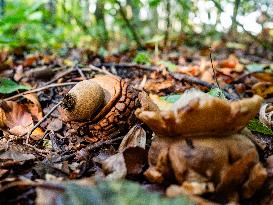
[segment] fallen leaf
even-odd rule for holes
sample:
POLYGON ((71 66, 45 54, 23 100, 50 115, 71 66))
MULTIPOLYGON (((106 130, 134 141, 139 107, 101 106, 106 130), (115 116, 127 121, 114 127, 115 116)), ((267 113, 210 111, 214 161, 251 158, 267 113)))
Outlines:
POLYGON ((125 150, 130 147, 140 147, 144 149, 145 149, 146 143, 146 133, 144 129, 139 125, 135 125, 135 126, 131 128, 129 132, 126 134, 121 143, 119 147, 119 152, 121 152, 125 150))
POLYGON ((122 179, 126 177, 127 171, 123 154, 122 153, 118 153, 108 158, 102 162, 102 167, 107 176, 106 178, 108 179, 115 180, 122 179))
MULTIPOLYGON (((24 134, 28 132, 34 125, 33 121, 32 116, 28 109, 25 105, 10 101, 7 102, 7 103, 11 110, 12 111, 6 112, 5 111, 6 121, 5 119, 5 124, 9 129, 10 132, 15 135, 19 136, 24 134)), ((33 139, 40 139, 44 134, 44 133, 41 128, 36 128, 32 134, 31 137, 33 137, 33 139)))
POLYGON ((13 102, 8 102, 8 104, 11 109, 11 111, 7 113, 6 114, 6 123, 5 123, 11 133, 18 136, 24 134, 30 130, 33 125, 33 122, 31 114, 28 112, 26 106, 13 102))
POLYGON ((36 158, 33 154, 27 154, 19 152, 13 151, 6 151, 0 154, 0 160, 6 160, 23 161, 32 160, 36 158))
POLYGON ((43 118, 43 114, 41 105, 38 99, 38 98, 37 94, 31 93, 33 94, 30 94, 24 95, 25 98, 32 102, 33 103, 30 103, 26 104, 27 107, 30 112, 35 119, 33 119, 38 121, 42 119, 43 118))
POLYGON ((252 91, 253 93, 258 95, 264 98, 267 98, 273 94, 273 84, 268 82, 260 82, 256 83, 256 84, 252 86, 252 91))

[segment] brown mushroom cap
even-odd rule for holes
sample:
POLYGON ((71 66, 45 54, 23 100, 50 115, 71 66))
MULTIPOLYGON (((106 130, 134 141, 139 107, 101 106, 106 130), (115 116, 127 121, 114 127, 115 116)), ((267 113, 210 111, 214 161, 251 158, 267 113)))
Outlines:
POLYGON ((95 121, 101 118, 107 114, 111 109, 121 95, 121 89, 122 91, 121 84, 121 79, 118 79, 120 78, 113 76, 109 76, 106 75, 102 76, 98 76, 92 79, 92 81, 96 82, 99 86, 100 85, 103 90, 104 94, 104 105, 99 112, 92 120, 93 121, 95 121))
POLYGON ((181 97, 173 106, 171 110, 165 111, 147 111, 139 109, 136 112, 136 116, 150 127, 154 132, 160 136, 178 136, 183 137, 206 136, 221 136, 236 133, 245 127, 250 120, 254 118, 260 107, 262 102, 262 98, 258 96, 254 96, 250 98, 237 101, 229 101, 215 97, 199 91, 195 90, 191 92, 184 93, 181 97))

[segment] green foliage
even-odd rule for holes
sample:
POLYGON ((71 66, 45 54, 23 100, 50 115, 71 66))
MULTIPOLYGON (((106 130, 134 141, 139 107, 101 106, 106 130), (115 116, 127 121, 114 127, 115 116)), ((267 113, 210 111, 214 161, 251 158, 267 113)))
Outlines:
POLYGON ((133 62, 139 64, 143 64, 150 65, 151 63, 151 58, 149 53, 145 52, 138 52, 134 59, 133 58, 133 62))
POLYGON ((227 99, 226 98, 222 90, 218 88, 212 88, 208 93, 209 95, 223 99, 227 99))
POLYGON ((71 205, 104 205, 108 204, 123 205, 185 205, 191 205, 195 204, 184 197, 182 197, 175 199, 168 199, 160 197, 159 193, 153 193, 143 189, 138 184, 130 182, 125 181, 121 182, 103 182, 94 187, 88 186, 84 186, 78 185, 74 183, 67 183, 66 187, 66 191, 62 200, 62 204, 71 205))
POLYGON ((26 90, 30 89, 29 87, 22 85, 20 85, 13 81, 8 79, 0 79, 0 93, 5 94, 9 94, 14 92, 18 90, 26 90))
POLYGON ((172 94, 174 95, 163 96, 159 98, 167 102, 172 103, 174 103, 182 96, 178 94, 172 94))
POLYGON ((262 123, 257 119, 252 119, 254 120, 251 120, 247 126, 248 129, 252 131, 267 135, 273 135, 273 131, 265 125, 262 123))

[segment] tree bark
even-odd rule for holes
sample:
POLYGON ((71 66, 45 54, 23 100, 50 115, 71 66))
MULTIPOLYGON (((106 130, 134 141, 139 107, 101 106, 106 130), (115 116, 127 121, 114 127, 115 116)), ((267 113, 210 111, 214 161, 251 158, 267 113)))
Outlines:
POLYGON ((135 41, 136 41, 137 45, 137 46, 141 48, 142 46, 140 39, 135 29, 131 23, 128 19, 124 10, 122 6, 118 0, 116 0, 116 2, 119 6, 119 11, 121 15, 127 26, 131 32, 135 41))
POLYGON ((95 14, 97 24, 97 28, 99 32, 99 42, 100 46, 106 48, 109 40, 108 32, 106 27, 105 18, 104 1, 100 0, 97 0, 95 14))
POLYGON ((170 6, 171 8, 170 4, 170 0, 166 0, 166 9, 167 15, 166 22, 167 26, 166 24, 166 29, 164 37, 164 46, 166 47, 169 37, 170 25, 170 6))
POLYGON ((240 4, 240 0, 235 0, 234 5, 232 20, 232 24, 230 30, 231 34, 234 35, 236 33, 237 29, 237 22, 236 24, 237 20, 238 11, 240 4))
POLYGON ((6 3, 5 0, 0 0, 0 16, 4 16, 5 12, 5 7, 6 3))

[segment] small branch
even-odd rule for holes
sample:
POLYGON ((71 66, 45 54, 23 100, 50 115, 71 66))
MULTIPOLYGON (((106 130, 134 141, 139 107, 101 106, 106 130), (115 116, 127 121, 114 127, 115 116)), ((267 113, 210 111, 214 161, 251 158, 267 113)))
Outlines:
POLYGON ((62 102, 62 101, 58 102, 43 118, 37 123, 33 126, 29 132, 22 135, 21 136, 21 137, 27 134, 26 143, 27 144, 28 144, 30 136, 35 129, 39 126, 40 126, 41 123, 45 121, 45 119, 49 118, 47 117, 51 115, 51 113, 53 113, 62 102))
POLYGON ((93 150, 102 146, 112 144, 112 143, 123 139, 124 137, 125 136, 122 136, 108 140, 104 141, 100 141, 96 143, 89 145, 84 149, 88 152, 89 152, 93 150))
POLYGON ((55 82, 61 78, 69 74, 74 71, 76 70, 73 68, 72 68, 68 69, 68 70, 61 73, 51 80, 45 84, 46 85, 44 86, 49 85, 55 82))
POLYGON ((80 68, 76 67, 77 72, 78 72, 83 79, 86 80, 87 78, 84 74, 80 68))
POLYGON ((213 65, 212 54, 211 47, 210 49, 210 59, 213 72, 215 82, 216 82, 218 88, 221 89, 219 85, 218 80, 216 75, 216 71, 213 65))
POLYGON ((150 71, 158 71, 158 72, 162 69, 157 68, 159 67, 153 66, 149 66, 137 64, 127 63, 122 63, 118 64, 112 63, 102 63, 104 64, 95 65, 98 67, 104 67, 102 66, 109 68, 113 67, 120 68, 131 68, 133 67, 142 69, 150 71))
POLYGON ((42 87, 38 88, 23 92, 24 93, 20 93, 16 95, 6 98, 3 100, 6 101, 16 99, 16 98, 21 97, 28 94, 37 92, 51 88, 55 87, 59 87, 66 86, 74 85, 79 82, 68 82, 66 83, 60 83, 47 85, 42 87))
POLYGON ((98 67, 93 65, 89 65, 88 68, 84 68, 81 70, 86 71, 95 71, 103 73, 107 75, 115 76, 115 75, 105 69, 102 69, 98 67))
POLYGON ((23 143, 24 145, 29 147, 35 151, 36 151, 36 153, 44 157, 47 157, 47 153, 48 154, 50 153, 46 151, 38 148, 32 145, 25 143, 23 143))

